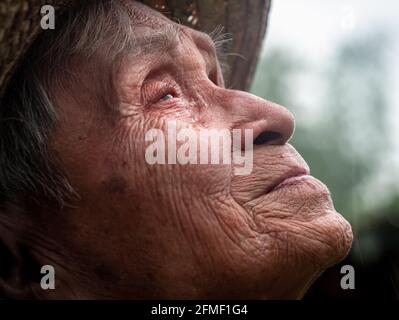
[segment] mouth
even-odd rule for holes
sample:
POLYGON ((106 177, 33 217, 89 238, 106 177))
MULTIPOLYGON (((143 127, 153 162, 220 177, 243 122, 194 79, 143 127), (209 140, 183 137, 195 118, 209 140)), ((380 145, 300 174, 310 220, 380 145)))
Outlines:
POLYGON ((283 180, 283 181, 272 188, 271 192, 287 187, 296 185, 300 184, 306 180, 310 178, 311 177, 307 174, 303 174, 296 176, 287 178, 283 180))
POLYGON ((273 192, 277 190, 300 184, 311 178, 308 169, 300 167, 291 171, 280 177, 274 185, 269 192, 273 192))

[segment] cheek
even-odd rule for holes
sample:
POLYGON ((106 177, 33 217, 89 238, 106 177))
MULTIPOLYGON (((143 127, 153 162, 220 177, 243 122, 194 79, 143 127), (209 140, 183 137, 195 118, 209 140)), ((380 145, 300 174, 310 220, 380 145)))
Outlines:
MULTIPOLYGON (((157 211, 160 206, 168 209, 179 207, 183 204, 172 199, 193 199, 201 195, 205 202, 208 196, 228 192, 232 173, 231 166, 221 164, 209 165, 200 163, 183 165, 179 164, 168 164, 168 123, 173 122, 179 123, 176 133, 183 127, 197 128, 200 126, 193 120, 192 113, 187 107, 176 106, 171 108, 155 108, 143 112, 140 108, 135 107, 135 113, 131 116, 123 118, 114 124, 105 123, 95 126, 92 122, 89 130, 84 122, 83 116, 72 126, 60 126, 61 130, 57 131, 55 148, 64 166, 72 184, 80 195, 83 201, 93 204, 106 202, 124 204, 127 210, 138 198, 142 202, 149 202, 157 211), (150 164, 146 156, 146 152, 152 141, 146 141, 146 134, 152 129, 158 129, 163 135, 165 143, 163 147, 165 155, 165 164, 150 164)), ((175 153, 177 153, 183 142, 177 142, 175 146, 175 153)), ((199 160, 199 147, 196 154, 199 160)), ((133 111, 133 106, 128 107, 133 111)))
MULTIPOLYGON (((180 187, 182 193, 194 195, 200 195, 207 196, 226 192, 229 188, 232 172, 232 167, 230 163, 223 163, 223 151, 220 144, 213 147, 209 137, 205 138, 201 138, 200 132, 204 131, 204 128, 190 118, 183 117, 163 117, 161 121, 157 123, 153 135, 147 130, 153 130, 154 126, 146 126, 147 140, 144 144, 145 148, 143 155, 145 159, 144 166, 151 177, 156 176, 164 184, 163 187, 170 186, 180 187), (214 153, 218 160, 218 164, 211 164, 211 159, 214 153), (202 156, 206 148, 206 157, 202 156), (203 158, 207 160, 203 162, 203 158), (203 148, 204 145, 208 147, 203 148)), ((230 157, 231 153, 229 148, 226 158, 230 157)))
POLYGON ((83 200, 99 194, 106 194, 125 193, 129 186, 129 179, 125 179, 126 171, 129 167, 130 160, 127 156, 135 147, 132 143, 130 137, 139 135, 135 132, 126 132, 120 128, 109 122, 101 121, 91 116, 87 116, 83 111, 79 116, 75 117, 76 121, 68 121, 64 117, 57 126, 57 131, 54 133, 51 146, 60 161, 63 168, 71 183, 83 200))

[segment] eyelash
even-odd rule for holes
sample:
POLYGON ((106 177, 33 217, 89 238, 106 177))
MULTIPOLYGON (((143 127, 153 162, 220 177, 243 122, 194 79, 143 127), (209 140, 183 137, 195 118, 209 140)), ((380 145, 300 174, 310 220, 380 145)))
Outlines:
POLYGON ((170 95, 174 98, 178 97, 177 96, 176 85, 172 85, 168 84, 170 85, 163 86, 159 92, 156 96, 156 98, 154 99, 156 103, 161 102, 165 102, 164 98, 169 95, 170 95))
MULTIPOLYGON (((159 85, 154 85, 154 90, 150 89, 149 91, 152 91, 157 93, 151 94, 145 94, 148 105, 151 105, 164 102, 171 100, 172 99, 163 100, 167 95, 171 95, 174 99, 178 97, 178 93, 177 86, 174 82, 168 82, 159 87, 159 85)), ((147 91, 149 90, 144 90, 147 91)))
MULTIPOLYGON (((169 81, 160 85, 159 84, 149 84, 150 88, 147 87, 144 91, 144 97, 147 102, 148 106, 156 104, 169 102, 175 98, 179 97, 178 85, 173 81, 169 81), (173 97, 170 99, 163 99, 170 94, 173 97), (150 93, 154 91, 156 93, 150 93)), ((215 85, 220 86, 218 76, 217 69, 212 69, 208 76, 208 77, 215 85)))

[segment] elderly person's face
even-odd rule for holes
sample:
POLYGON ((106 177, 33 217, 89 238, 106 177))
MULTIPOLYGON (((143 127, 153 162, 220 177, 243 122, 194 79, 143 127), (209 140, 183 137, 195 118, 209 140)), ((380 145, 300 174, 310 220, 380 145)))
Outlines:
POLYGON ((302 296, 313 280, 326 268, 344 257, 351 243, 351 229, 347 222, 335 211, 327 187, 310 176, 306 163, 288 142, 293 133, 294 123, 292 115, 284 108, 247 93, 225 88, 212 41, 206 34, 178 25, 144 6, 132 3, 132 22, 138 46, 124 56, 115 72, 110 76, 112 84, 100 101, 96 89, 96 67, 102 60, 98 57, 90 64, 73 62, 81 80, 74 85, 54 92, 59 117, 50 145, 58 155, 71 182, 82 198, 76 207, 65 209, 60 213, 38 216, 41 226, 37 233, 45 231, 47 244, 41 247, 40 263, 54 265, 56 272, 56 290, 39 293, 55 297, 208 298, 294 298, 302 296), (179 128, 190 128, 194 130, 217 128, 238 129, 252 129, 254 139, 262 134, 263 143, 254 145, 252 173, 243 176, 235 175, 233 165, 226 164, 150 165, 146 160, 146 132, 154 127, 166 133, 168 121, 177 121, 179 128))

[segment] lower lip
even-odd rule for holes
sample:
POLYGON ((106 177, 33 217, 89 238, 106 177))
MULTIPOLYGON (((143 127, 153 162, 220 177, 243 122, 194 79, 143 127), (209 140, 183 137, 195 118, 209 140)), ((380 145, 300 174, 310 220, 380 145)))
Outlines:
POLYGON ((291 186, 297 185, 300 184, 306 180, 307 180, 311 177, 308 175, 298 175, 300 176, 291 177, 286 179, 273 188, 273 191, 291 186))

